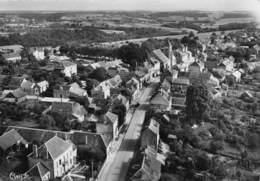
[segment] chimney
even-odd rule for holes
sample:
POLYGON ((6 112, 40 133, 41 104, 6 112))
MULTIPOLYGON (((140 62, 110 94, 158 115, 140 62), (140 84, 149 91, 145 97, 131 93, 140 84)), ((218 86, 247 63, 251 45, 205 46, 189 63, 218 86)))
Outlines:
POLYGON ((33 156, 36 158, 38 158, 38 149, 37 145, 34 144, 33 147, 33 156))

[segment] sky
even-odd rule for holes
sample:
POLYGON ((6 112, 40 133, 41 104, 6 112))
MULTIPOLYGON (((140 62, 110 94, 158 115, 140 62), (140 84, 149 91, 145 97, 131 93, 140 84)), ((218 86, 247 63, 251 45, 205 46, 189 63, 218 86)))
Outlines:
POLYGON ((62 10, 69 10, 73 11, 78 10, 145 10, 164 11, 187 10, 210 10, 212 11, 223 10, 227 11, 234 10, 259 11, 260 13, 260 6, 256 5, 258 0, 0 0, 0 10, 62 10))

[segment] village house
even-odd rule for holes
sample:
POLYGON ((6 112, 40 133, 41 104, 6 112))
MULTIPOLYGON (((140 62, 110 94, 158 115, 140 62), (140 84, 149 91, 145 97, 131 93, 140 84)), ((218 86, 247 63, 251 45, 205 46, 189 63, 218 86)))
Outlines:
POLYGON ((118 131, 119 127, 118 124, 119 124, 117 115, 109 111, 107 113, 99 116, 97 116, 96 129, 97 134, 101 134, 104 140, 106 140, 103 142, 107 143, 107 153, 110 153, 112 148, 113 142, 118 138, 119 130, 118 131))
POLYGON ((9 151, 7 150, 13 149, 11 148, 15 145, 24 144, 22 145, 27 145, 28 143, 16 130, 12 129, 4 133, 0 136, 0 156, 2 151, 2 153, 5 153, 9 151))
POLYGON ((70 87, 68 86, 55 86, 53 89, 53 97, 58 98, 64 99, 69 98, 70 94, 70 87))
POLYGON ((25 92, 30 95, 39 95, 47 90, 49 86, 49 83, 47 81, 43 81, 36 83, 34 83, 28 80, 24 81, 21 85, 21 89, 25 92))
POLYGON ((242 73, 238 70, 231 73, 233 74, 230 75, 234 76, 235 80, 235 81, 239 83, 241 80, 242 73))
POLYGON ((67 61, 57 61, 55 62, 59 64, 56 64, 56 69, 61 70, 62 73, 64 73, 64 75, 68 77, 72 77, 73 75, 77 75, 77 64, 66 60, 67 61))
POLYGON ((91 96, 94 98, 98 98, 102 99, 100 98, 107 99, 110 95, 110 88, 111 88, 109 83, 106 81, 102 82, 98 85, 98 86, 91 90, 91 96))
POLYGON ((160 89, 156 94, 154 94, 150 100, 150 103, 153 109, 158 110, 165 111, 170 110, 172 105, 172 101, 170 96, 166 91, 161 88, 160 89))
POLYGON ((34 48, 30 48, 29 51, 29 53, 33 55, 36 59, 36 60, 41 61, 39 60, 44 60, 45 59, 45 55, 44 48, 32 47, 34 48))
POLYGON ((172 85, 171 90, 172 97, 173 96, 182 96, 180 97, 186 96, 186 93, 187 89, 190 85, 190 80, 188 78, 182 77, 180 77, 176 79, 170 79, 172 85))
POLYGON ((106 159, 107 151, 107 147, 109 143, 105 142, 106 140, 104 135, 93 133, 81 131, 77 131, 75 130, 68 132, 56 131, 52 130, 38 129, 22 127, 9 126, 6 130, 5 132, 8 132, 13 129, 17 131, 27 142, 32 143, 37 143, 37 145, 41 145, 47 142, 47 141, 55 136, 57 136, 62 139, 65 140, 69 138, 77 147, 78 156, 79 155, 84 155, 90 151, 91 150, 102 160, 106 159))
POLYGON ((186 98, 184 97, 172 97, 172 108, 175 110, 184 110, 186 106, 186 98))
POLYGON ((1 100, 5 102, 15 103, 19 104, 18 103, 22 102, 26 99, 26 95, 28 95, 20 88, 19 88, 15 90, 7 90, 3 91, 3 92, 1 96, 1 100))
POLYGON ((153 149, 157 151, 158 149, 160 137, 159 132, 159 128, 160 126, 158 122, 151 118, 149 126, 142 132, 141 139, 141 150, 144 149, 146 149, 148 146, 153 148, 153 149))
POLYGON ((218 87, 220 84, 220 82, 212 73, 208 72, 204 72, 201 77, 202 77, 203 82, 204 82, 207 87, 218 87))
POLYGON ((83 106, 78 103, 72 102, 53 102, 51 108, 52 111, 58 113, 62 114, 63 115, 70 116, 74 116, 79 122, 83 122, 85 119, 86 114, 87 116, 87 112, 86 110, 83 106))
POLYGON ((131 178, 131 181, 157 181, 160 179, 161 175, 161 164, 157 159, 153 157, 148 155, 144 155, 142 162, 141 167, 131 178))
POLYGON ((218 66, 219 69, 224 69, 224 70, 232 72, 234 68, 234 64, 235 66, 234 62, 234 58, 232 57, 228 57, 230 58, 226 58, 223 60, 222 61, 218 66))
POLYGON ((128 110, 130 106, 130 102, 129 99, 128 99, 124 96, 120 94, 113 99, 113 103, 112 108, 114 106, 115 107, 119 105, 124 105, 126 109, 127 110, 128 110))
POLYGON ((172 92, 171 91, 171 83, 166 77, 161 84, 161 88, 167 92, 168 93, 172 92))
POLYGON ((115 114, 109 111, 103 115, 97 116, 98 120, 96 124, 97 133, 102 134, 107 134, 111 135, 112 140, 115 140, 117 138, 118 134, 118 116, 115 114))
POLYGON ((159 49, 157 49, 153 51, 151 56, 155 57, 158 61, 159 60, 162 65, 165 69, 170 69, 171 67, 171 60, 159 49))
POLYGON ((139 96, 140 92, 140 82, 134 77, 133 77, 127 82, 126 83, 126 87, 129 91, 130 90, 132 96, 132 100, 134 100, 139 96))
POLYGON ((33 152, 27 156, 29 161, 29 167, 32 168, 36 165, 40 163, 45 166, 45 167, 50 173, 51 174, 45 176, 49 179, 46 180, 52 180, 56 178, 62 178, 76 163, 77 150, 74 144, 69 140, 64 140, 58 137, 59 136, 55 136, 49 140, 39 147, 36 146, 38 145, 33 145, 33 152))
POLYGON ((81 88, 78 83, 73 83, 69 85, 70 88, 69 89, 70 97, 80 97, 84 98, 88 97, 87 91, 86 90, 81 88))
POLYGON ((13 63, 20 62, 22 58, 20 54, 15 52, 10 53, 2 54, 3 58, 4 56, 5 61, 10 63, 11 61, 13 63))

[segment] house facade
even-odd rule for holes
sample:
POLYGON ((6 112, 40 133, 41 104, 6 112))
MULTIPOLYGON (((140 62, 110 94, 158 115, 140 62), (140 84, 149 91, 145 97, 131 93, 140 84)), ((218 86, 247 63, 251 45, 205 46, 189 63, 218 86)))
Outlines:
POLYGON ((58 137, 59 136, 55 136, 49 140, 38 148, 35 144, 33 147, 33 152, 26 157, 28 157, 29 165, 30 168, 34 167, 35 165, 40 163, 44 165, 50 172, 50 179, 60 178, 66 174, 76 163, 77 150, 74 144, 69 140, 64 140, 58 137))

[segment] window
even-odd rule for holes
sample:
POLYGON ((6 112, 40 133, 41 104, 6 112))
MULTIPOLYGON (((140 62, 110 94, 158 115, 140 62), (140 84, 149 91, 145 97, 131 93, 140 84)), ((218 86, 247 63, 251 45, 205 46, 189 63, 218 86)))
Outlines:
POLYGON ((59 161, 59 165, 61 165, 61 158, 59 161))

